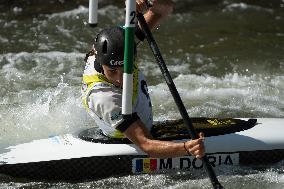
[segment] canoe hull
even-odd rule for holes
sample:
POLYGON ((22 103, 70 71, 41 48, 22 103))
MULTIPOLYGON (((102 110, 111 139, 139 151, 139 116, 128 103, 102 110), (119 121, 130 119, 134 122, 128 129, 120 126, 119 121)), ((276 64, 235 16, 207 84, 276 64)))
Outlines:
MULTIPOLYGON (((4 164, 0 166, 0 172, 13 177, 20 178, 26 178, 34 180, 75 180, 98 179, 113 176, 120 176, 133 174, 152 173, 186 171, 195 170, 199 170, 203 168, 202 162, 195 158, 186 156, 184 157, 159 159, 155 158, 149 158, 145 155, 121 155, 117 156, 97 156, 47 161, 13 164, 4 164)), ((243 152, 214 154, 208 154, 209 161, 213 167, 224 166, 246 166, 263 165, 268 166, 284 159, 284 150, 270 150, 268 151, 259 151, 243 152)))
MULTIPOLYGON (((15 177, 22 178, 48 180, 79 180, 105 178, 110 176, 147 173, 152 173, 170 171, 184 171, 204 168, 200 160, 189 156, 173 158, 157 159, 159 158, 148 158, 146 154, 133 144, 110 144, 96 143, 85 141, 71 134, 61 136, 56 136, 10 147, 5 150, 9 151, 0 155, 0 173, 15 177)), ((265 119, 258 119, 258 125, 248 130, 225 135, 208 137, 205 141, 206 149, 209 160, 213 167, 221 166, 264 165, 269 165, 284 160, 284 119, 265 119)))

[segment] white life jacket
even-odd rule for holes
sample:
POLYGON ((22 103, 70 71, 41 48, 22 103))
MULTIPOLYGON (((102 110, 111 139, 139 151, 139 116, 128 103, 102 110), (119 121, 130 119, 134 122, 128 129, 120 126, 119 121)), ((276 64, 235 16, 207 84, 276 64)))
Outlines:
MULTIPOLYGON (((97 72, 94 67, 95 55, 88 57, 85 68, 83 76, 82 87, 82 96, 83 104, 87 111, 94 119, 96 123, 105 135, 115 138, 121 138, 125 136, 119 131, 116 128, 123 120, 121 112, 122 107, 121 103, 122 95, 122 89, 116 87, 102 74, 97 72)), ((147 84, 143 75, 139 70, 137 65, 135 63, 134 67, 133 78, 133 96, 132 100, 133 108, 133 112, 136 112, 148 130, 150 131, 153 123, 151 100, 148 91, 147 84)))

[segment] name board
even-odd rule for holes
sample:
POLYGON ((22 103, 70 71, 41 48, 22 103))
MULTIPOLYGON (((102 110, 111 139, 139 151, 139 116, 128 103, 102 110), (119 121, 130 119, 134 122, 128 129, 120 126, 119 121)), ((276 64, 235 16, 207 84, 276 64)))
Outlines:
MULTIPOLYGON (((199 159, 195 158, 192 156, 182 156, 184 157, 172 158, 167 158, 163 159, 157 158, 134 158, 132 161, 132 172, 136 174, 143 173, 155 173, 174 170, 179 171, 193 170, 202 169, 203 167, 203 162, 199 159)), ((227 166, 238 165, 239 163, 239 153, 231 153, 229 154, 217 154, 207 155, 208 159, 210 163, 213 167, 220 166, 227 166)))

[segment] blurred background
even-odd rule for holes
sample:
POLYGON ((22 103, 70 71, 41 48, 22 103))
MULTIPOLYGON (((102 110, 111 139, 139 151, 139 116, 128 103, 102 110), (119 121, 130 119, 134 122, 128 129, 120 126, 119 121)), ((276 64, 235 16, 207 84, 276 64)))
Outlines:
MULTIPOLYGON (((174 0, 174 11, 153 33, 183 100, 188 112, 191 117, 279 117, 284 118, 284 0, 174 0)), ((81 103, 80 92, 82 74, 84 67, 83 59, 91 47, 94 36, 103 28, 118 25, 124 25, 124 1, 112 0, 99 0, 98 27, 92 29, 88 25, 88 0, 0 0, 0 152, 4 151, 7 146, 71 132, 96 126, 94 122, 85 111, 81 103)), ((146 42, 138 46, 138 56, 137 61, 147 80, 150 94, 152 101, 155 120, 174 119, 181 117, 163 79, 160 71, 146 42)), ((151 181, 147 176, 119 179, 113 178, 107 181, 86 183, 77 185, 66 185, 66 188, 106 187, 115 185, 121 188, 130 187, 160 187, 187 188, 188 182, 181 179, 177 180, 164 176, 151 177, 157 182, 151 181), (148 181, 148 185, 139 182, 140 179, 148 181)), ((233 176, 223 177, 232 188, 283 188, 283 163, 275 170, 271 170, 260 173, 253 173, 243 178, 233 176)), ((202 179, 192 183, 196 188, 208 184, 202 179)), ((48 186, 40 183, 34 183, 25 187, 42 188, 48 186)), ((9 182, 2 182, 0 187, 5 188, 9 182)), ((24 187, 23 185, 11 182, 13 186, 24 187)))
MULTIPOLYGON (((284 117, 284 0, 259 1, 219 0, 174 0, 174 11, 153 33, 190 115, 194 117, 284 117)), ((71 132, 76 129, 95 126, 81 105, 80 92, 81 79, 84 66, 83 58, 91 47, 95 34, 103 28, 118 25, 124 25, 124 1, 110 0, 99 0, 98 27, 92 29, 88 25, 88 0, 55 0, 51 1, 35 0, 11 0, 7 1, 1 0, 0 7, 0 97, 0 130, 5 131, 0 133, 0 144, 19 142, 51 135, 71 132)), ((152 100, 155 119, 178 118, 179 114, 146 41, 138 47, 138 64, 148 80, 149 89, 152 100)))

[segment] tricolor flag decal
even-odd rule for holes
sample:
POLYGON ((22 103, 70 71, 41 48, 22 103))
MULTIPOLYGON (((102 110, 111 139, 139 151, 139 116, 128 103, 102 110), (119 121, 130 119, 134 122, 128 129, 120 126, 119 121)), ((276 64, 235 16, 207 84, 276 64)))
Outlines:
POLYGON ((136 159, 135 162, 135 167, 134 165, 135 169, 134 172, 139 173, 149 173, 157 171, 158 166, 157 159, 147 158, 148 159, 144 158, 146 159, 136 159))

